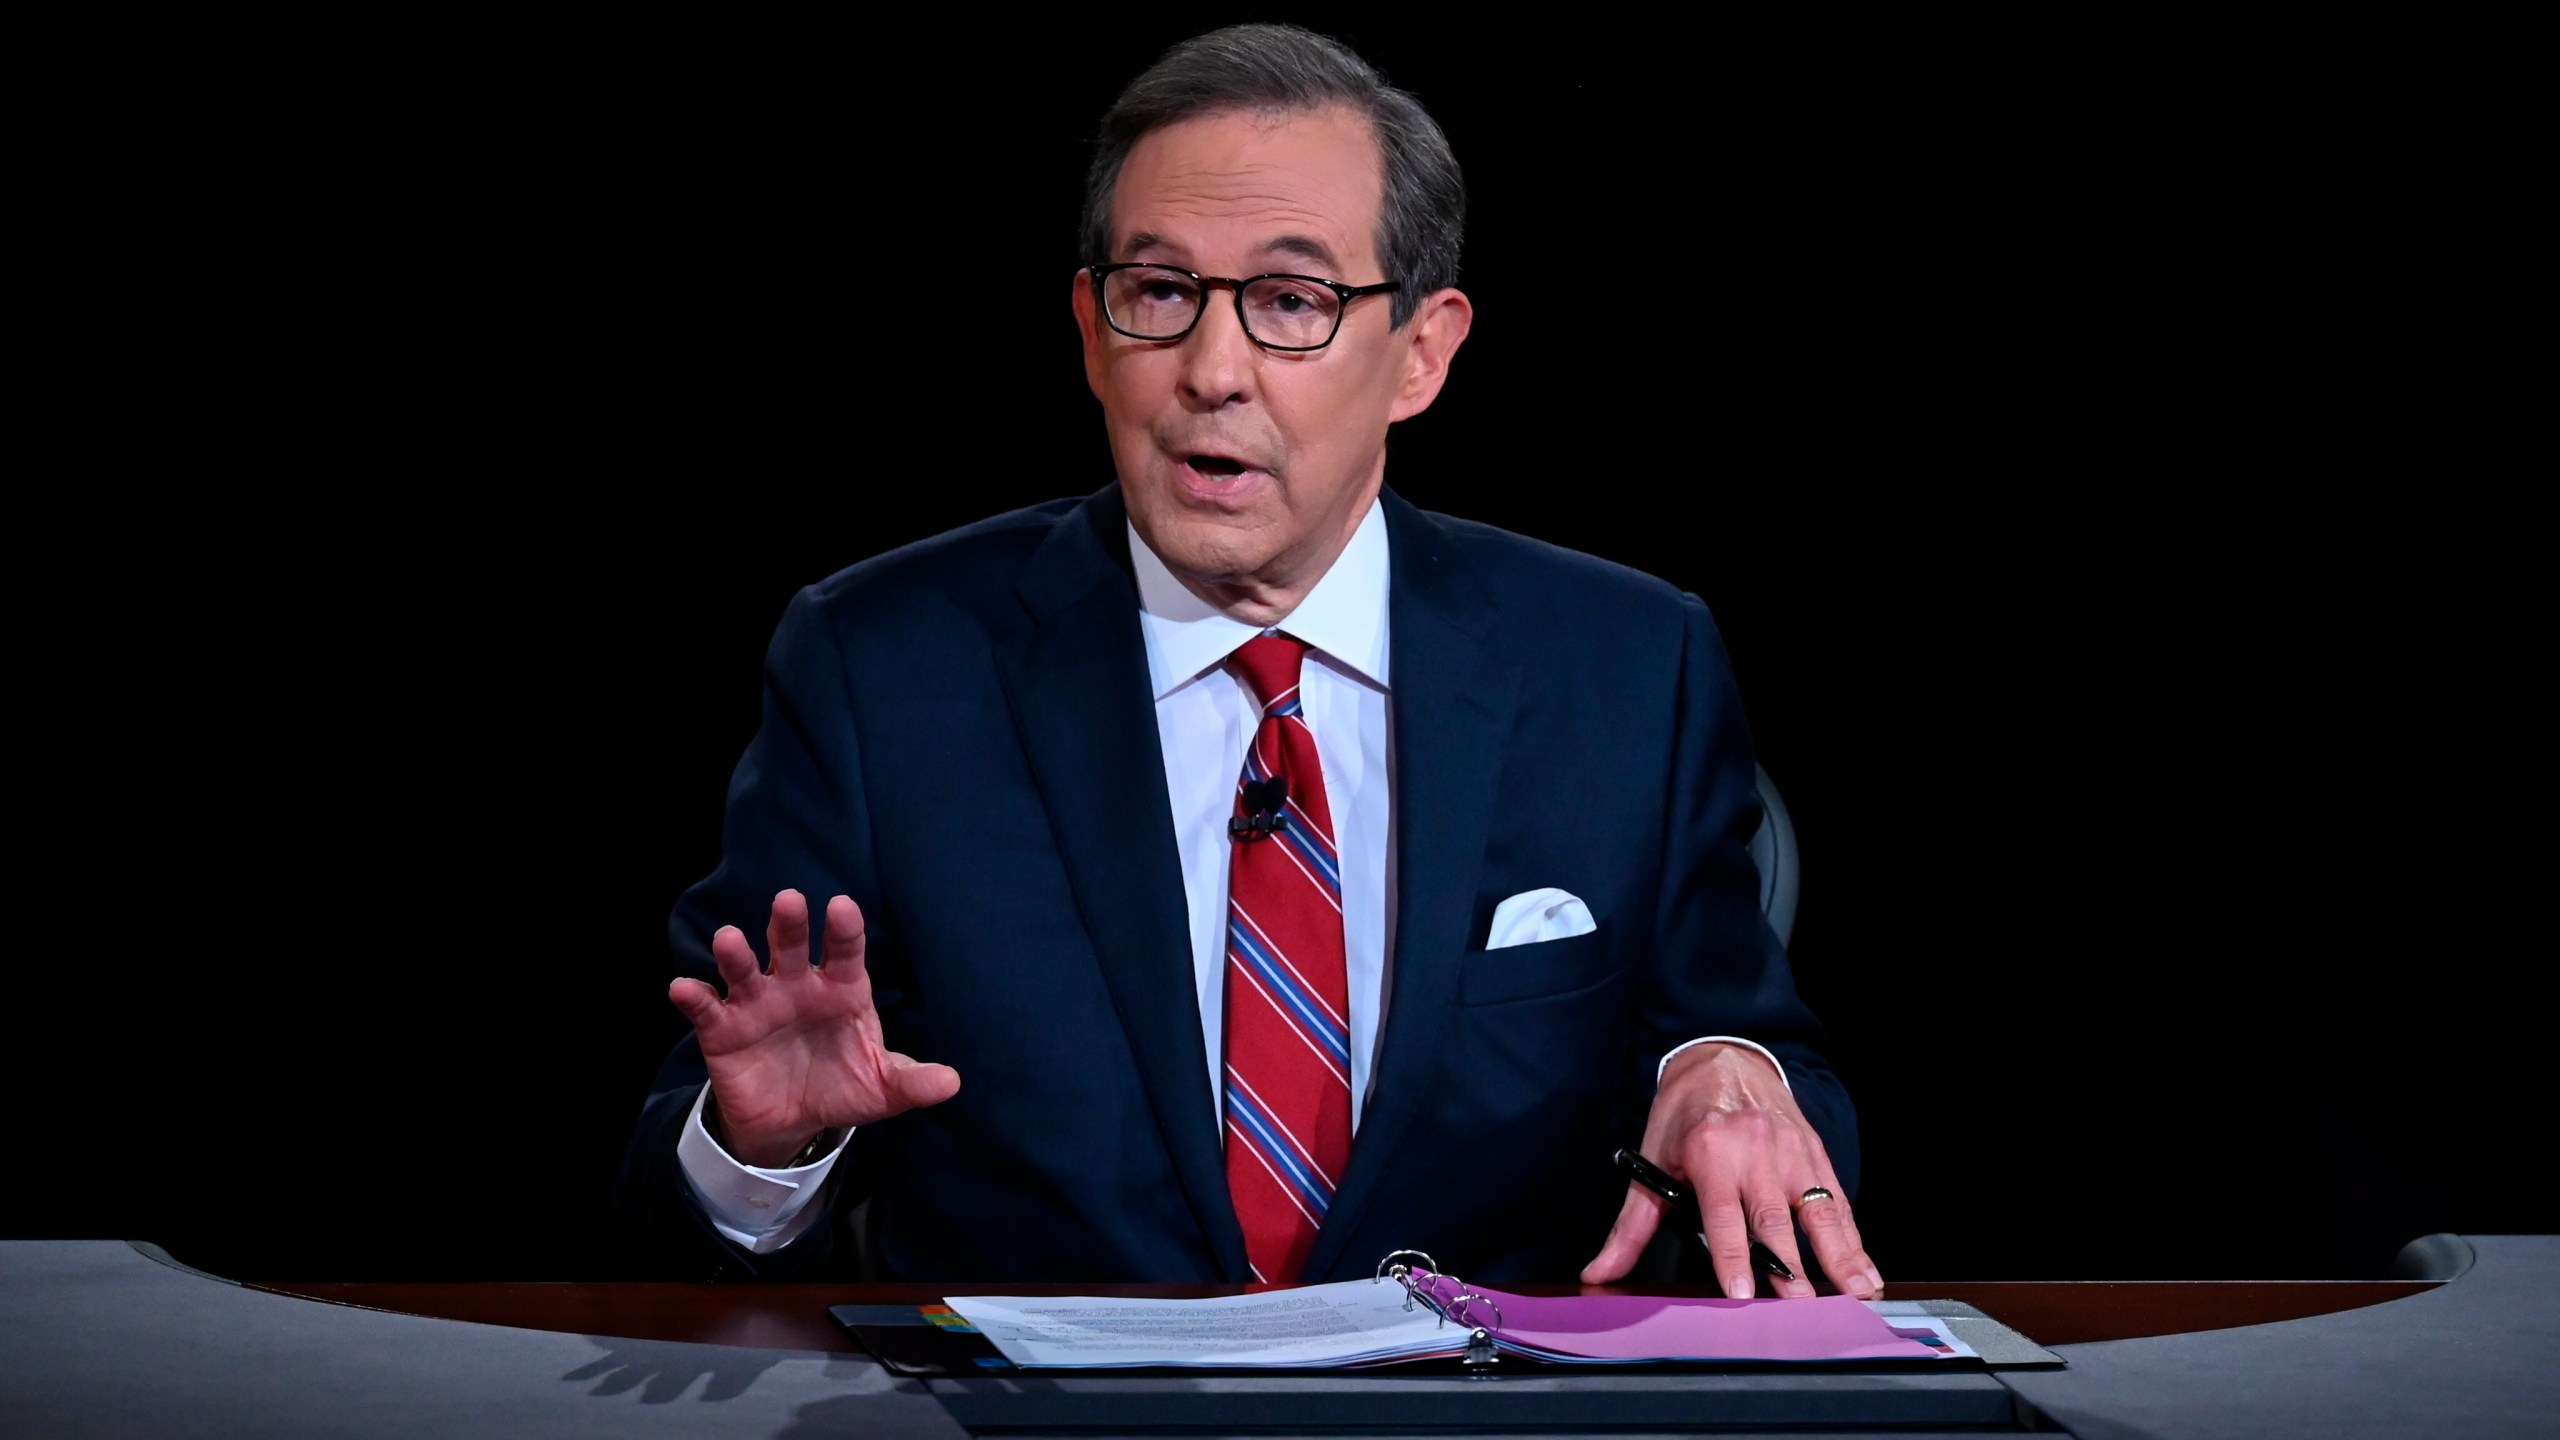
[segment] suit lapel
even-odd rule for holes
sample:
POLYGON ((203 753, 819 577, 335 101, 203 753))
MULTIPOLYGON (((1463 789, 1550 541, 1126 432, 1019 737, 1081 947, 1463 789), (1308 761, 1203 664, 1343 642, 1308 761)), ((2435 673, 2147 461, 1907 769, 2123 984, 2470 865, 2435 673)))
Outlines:
MULTIPOLYGON (((1394 719, 1396 914, 1391 994, 1372 1090, 1347 1168, 1309 1262, 1308 1275, 1332 1274, 1416 1118, 1428 1108, 1442 1063, 1441 1038, 1473 927, 1475 894, 1504 750, 1513 726, 1520 676, 1518 667, 1489 642, 1498 625, 1495 599, 1437 523, 1390 493, 1382 493, 1390 541, 1391 708, 1394 719)), ((1380 1257, 1348 1256, 1360 1270, 1380 1257)))
POLYGON ((1070 514, 1035 555, 1016 587, 1034 623, 997 652, 996 661, 1073 890, 1168 1152, 1222 1280, 1249 1280, 1242 1240, 1224 1177, 1220 1133, 1209 1093, 1185 902, 1126 541, 1125 514, 1115 485, 1070 514))

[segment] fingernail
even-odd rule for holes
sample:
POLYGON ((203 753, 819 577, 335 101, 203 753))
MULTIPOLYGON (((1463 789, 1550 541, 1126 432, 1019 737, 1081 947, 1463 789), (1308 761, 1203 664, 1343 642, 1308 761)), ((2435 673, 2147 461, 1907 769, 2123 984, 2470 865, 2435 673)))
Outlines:
POLYGON ((1728 1298, 1739 1300, 1753 1298, 1753 1285, 1748 1276, 1726 1276, 1724 1285, 1728 1298))

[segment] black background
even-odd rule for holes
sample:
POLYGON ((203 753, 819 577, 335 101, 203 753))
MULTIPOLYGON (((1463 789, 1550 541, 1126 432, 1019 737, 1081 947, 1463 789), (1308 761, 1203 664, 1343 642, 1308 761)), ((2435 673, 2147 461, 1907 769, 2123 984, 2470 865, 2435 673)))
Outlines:
MULTIPOLYGON (((2005 29, 1546 26, 1495 35, 1305 11, 1424 98, 1469 169, 1474 330, 1440 403, 1395 435, 1389 481, 1410 499, 1625 561, 1700 593, 1722 622, 1760 744, 1803 840, 1798 969, 1865 1117, 1864 1229, 1889 1278, 2372 1275, 2413 1234, 2560 1229, 2513 1154, 2551 1123, 2541 1060, 2548 544, 2516 511, 2550 460, 2514 432, 2549 405, 2525 389, 2502 37, 2451 33, 2005 29)), ((664 999, 666 909, 714 861, 720 793, 754 722, 763 639, 796 588, 889 545, 1109 479, 1067 303, 1086 138, 1119 84, 1210 13, 1162 21, 401 30, 88 34, 52 47, 66 99, 38 142, 34 351, 16 574, 22 902, 9 1087, 19 1119, 0 1235, 139 1237, 217 1272, 265 1278, 570 1278, 618 1273, 598 1223, 627 1126, 679 1021, 664 999)))

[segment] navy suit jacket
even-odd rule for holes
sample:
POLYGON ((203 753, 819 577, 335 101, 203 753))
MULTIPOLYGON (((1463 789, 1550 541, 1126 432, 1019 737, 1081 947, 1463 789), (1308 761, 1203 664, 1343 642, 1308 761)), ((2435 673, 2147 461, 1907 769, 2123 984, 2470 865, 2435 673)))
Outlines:
MULTIPOLYGON (((1191 943, 1118 487, 1001 516, 859 563, 798 595, 771 641, 763 719, 729 790, 721 866, 681 899, 670 924, 681 969, 711 979, 709 935, 731 922, 759 940, 772 894, 787 886, 860 903, 886 1042, 963 1076, 954 1100, 861 1129, 833 1172, 839 1213, 866 1202, 870 1274, 913 1280, 1242 1282, 1250 1278, 1227 1188, 1196 1003, 1191 943)), ((1751 746, 1722 645, 1703 603, 1654 577, 1484 526, 1421 512, 1388 492, 1395 927, 1380 1053, 1351 1158, 1303 1279, 1369 1276, 1387 1251, 1414 1246, 1474 1280, 1569 1280, 1597 1249, 1626 1190, 1609 1156, 1639 1138, 1659 1059, 1671 1045, 1706 1034, 1743 1034, 1775 1051, 1846 1184, 1858 1170, 1854 1116, 1762 913, 1747 840, 1760 819, 1751 746), (1505 897, 1551 885, 1583 898, 1598 926, 1584 936, 1485 951, 1490 917, 1505 897)), ((669 1057, 634 1135, 616 1199, 639 1264, 653 1274, 774 1279, 853 1274, 848 1228, 826 1223, 775 1255, 750 1257, 717 1237, 687 1197, 675 1142, 705 1070, 690 1036, 669 1057)))

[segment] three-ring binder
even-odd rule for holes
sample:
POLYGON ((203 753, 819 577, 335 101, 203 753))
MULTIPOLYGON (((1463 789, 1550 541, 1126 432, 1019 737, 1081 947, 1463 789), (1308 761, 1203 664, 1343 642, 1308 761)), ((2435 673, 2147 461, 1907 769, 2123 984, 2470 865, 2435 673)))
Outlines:
POLYGON ((1443 1272, 1427 1251, 1395 1250, 1383 1257, 1370 1277, 1187 1300, 1100 1296, 946 1295, 934 1320, 890 1327, 881 1347, 912 1350, 909 1340, 967 1336, 965 1355, 945 1344, 925 1362, 943 1373, 973 1373, 992 1366, 1028 1369, 1330 1369, 1437 1360, 1459 1362, 1458 1373, 1489 1380, 1522 1367, 1687 1364, 1982 1362, 1979 1353, 1932 1316, 1896 1314, 1890 1319, 1856 1298, 1838 1295, 1776 1300, 1593 1293, 1542 1294, 1493 1288, 1443 1272))

